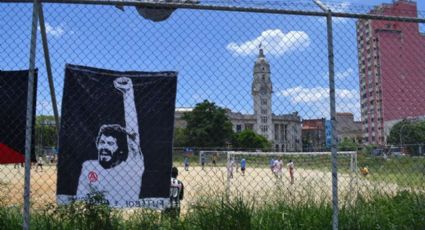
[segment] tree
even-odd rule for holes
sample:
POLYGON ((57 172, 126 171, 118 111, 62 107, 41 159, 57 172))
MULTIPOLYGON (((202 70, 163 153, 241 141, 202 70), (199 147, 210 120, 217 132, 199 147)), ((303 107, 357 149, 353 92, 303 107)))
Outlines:
POLYGON ((387 138, 388 143, 392 145, 397 145, 407 147, 407 151, 412 154, 415 154, 417 150, 416 149, 417 145, 425 143, 425 121, 415 121, 403 120, 394 125, 391 129, 388 137, 387 138))
POLYGON ((35 126, 35 144, 37 151, 37 152, 41 153, 42 149, 46 147, 56 147, 58 142, 57 143, 58 139, 56 126, 54 117, 52 116, 41 115, 36 117, 35 126))
POLYGON ((248 129, 236 134, 235 133, 232 143, 233 147, 239 148, 252 149, 270 149, 272 145, 264 136, 256 134, 256 133, 251 130, 248 129))
POLYGON ((372 144, 367 145, 362 146, 361 150, 360 148, 360 153, 367 155, 369 155, 373 153, 373 151, 379 146, 372 144))
POLYGON ((174 129, 174 133, 173 146, 176 147, 183 147, 188 145, 188 141, 187 130, 184 128, 176 128, 174 129))
POLYGON ((187 126, 186 131, 188 143, 190 146, 207 147, 222 147, 229 143, 230 143, 233 134, 232 125, 229 118, 227 117, 225 109, 218 107, 213 103, 206 100, 205 99, 202 103, 198 103, 193 110, 194 111, 184 113, 182 118, 187 122, 187 126))
POLYGON ((338 145, 338 150, 341 151, 356 151, 358 148, 357 142, 356 144, 354 140, 348 138, 344 138, 338 145))

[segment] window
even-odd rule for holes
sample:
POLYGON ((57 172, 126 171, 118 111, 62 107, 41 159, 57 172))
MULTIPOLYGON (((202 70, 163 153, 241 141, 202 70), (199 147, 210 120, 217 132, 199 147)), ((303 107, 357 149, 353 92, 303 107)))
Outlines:
POLYGON ((267 105, 267 99, 261 99, 261 105, 267 105))
POLYGON ((268 119, 267 120, 267 116, 262 116, 261 119, 262 124, 263 123, 267 123, 268 119))
POLYGON ((265 109, 261 109, 261 114, 267 114, 267 110, 265 109))
POLYGON ((239 123, 237 126, 236 124, 236 132, 238 133, 242 131, 242 127, 239 123))
POLYGON ((266 125, 262 125, 261 127, 261 131, 264 133, 268 131, 268 126, 266 125))

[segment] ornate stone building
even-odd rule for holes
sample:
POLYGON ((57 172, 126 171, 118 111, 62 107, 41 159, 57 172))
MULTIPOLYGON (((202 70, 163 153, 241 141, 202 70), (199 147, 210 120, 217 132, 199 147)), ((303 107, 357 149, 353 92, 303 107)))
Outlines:
MULTIPOLYGON (((272 143, 275 151, 302 151, 301 134, 301 119, 297 112, 290 114, 275 115, 272 111, 272 86, 270 65, 266 59, 262 48, 260 47, 258 56, 255 62, 254 66, 252 88, 251 92, 253 99, 254 114, 244 114, 228 110, 228 115, 233 125, 234 132, 240 132, 246 129, 250 129, 259 134, 264 136, 272 143)), ((176 119, 175 123, 176 127, 185 127, 185 123, 181 118, 182 114, 192 110, 189 108, 177 108, 175 115, 176 119)))

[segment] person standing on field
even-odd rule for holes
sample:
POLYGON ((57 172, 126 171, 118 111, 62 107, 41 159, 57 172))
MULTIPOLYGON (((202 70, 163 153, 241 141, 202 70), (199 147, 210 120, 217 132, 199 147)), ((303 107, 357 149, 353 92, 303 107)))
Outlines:
POLYGON ((233 173, 234 161, 233 159, 229 159, 227 163, 227 168, 228 176, 229 178, 233 178, 233 173))
POLYGON ((269 166, 272 172, 274 173, 274 161, 275 161, 272 157, 271 160, 269 162, 269 166))
POLYGON ((201 167, 203 171, 205 166, 206 160, 206 159, 205 155, 202 155, 201 158, 201 167))
POLYGON ((291 160, 289 160, 289 163, 287 165, 290 177, 290 183, 293 184, 294 182, 294 162, 291 160))
POLYGON ((178 169, 174 166, 171 171, 171 175, 170 194, 170 206, 166 209, 163 212, 173 218, 178 218, 180 214, 180 203, 181 201, 184 197, 184 187, 183 182, 177 179, 178 173, 178 169))
POLYGON ((184 167, 185 171, 189 171, 189 160, 187 156, 185 156, 184 161, 184 167))
POLYGON ((240 163, 242 175, 244 176, 245 175, 246 165, 246 160, 243 158, 240 163))
POLYGON ((282 178, 282 171, 283 165, 283 161, 281 160, 276 159, 274 162, 273 167, 273 171, 275 175, 278 179, 282 178))
POLYGON ((217 154, 214 154, 213 157, 212 161, 214 168, 216 166, 217 158, 217 154))
POLYGON ((40 155, 37 160, 35 171, 38 172, 38 168, 42 169, 41 170, 41 172, 43 171, 43 167, 44 161, 42 157, 40 155))

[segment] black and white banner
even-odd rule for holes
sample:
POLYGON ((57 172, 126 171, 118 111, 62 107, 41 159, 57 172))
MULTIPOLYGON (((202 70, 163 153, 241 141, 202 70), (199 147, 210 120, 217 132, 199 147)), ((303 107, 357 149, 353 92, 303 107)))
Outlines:
MULTIPOLYGON (((27 103, 28 91, 28 84, 29 70, 24 70, 20 71, 0 71, 0 164, 19 163, 23 163, 25 160, 25 146, 26 124, 27 103)), ((36 87, 34 87, 33 103, 32 143, 34 143, 35 115, 36 87)), ((34 144, 31 144, 31 160, 35 162, 34 148, 34 144)), ((37 70, 34 73, 34 86, 37 85, 37 70)))
POLYGON ((113 207, 144 207, 161 209, 168 206, 169 200, 170 174, 172 163, 172 144, 177 76, 177 72, 120 72, 73 65, 67 65, 65 71, 65 80, 62 105, 62 111, 59 147, 57 200, 59 204, 64 204, 74 200, 85 200, 91 202, 99 202, 95 195, 103 194, 101 201, 113 207))

